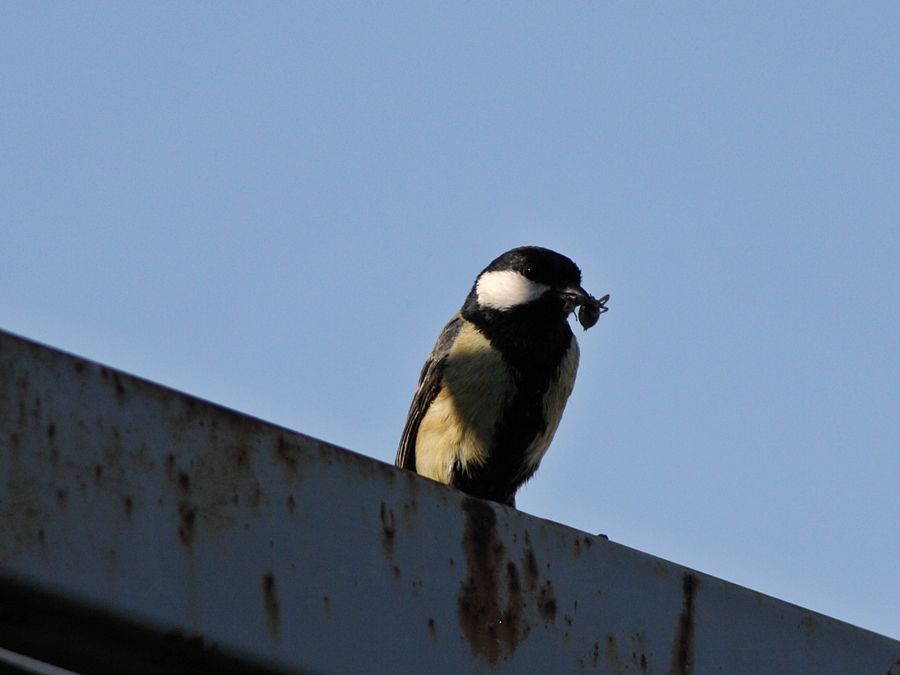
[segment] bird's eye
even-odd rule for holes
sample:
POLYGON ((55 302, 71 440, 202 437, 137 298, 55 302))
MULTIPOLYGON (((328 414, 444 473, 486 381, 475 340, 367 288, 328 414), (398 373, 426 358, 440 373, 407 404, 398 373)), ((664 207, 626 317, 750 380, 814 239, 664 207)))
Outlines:
POLYGON ((535 266, 532 264, 526 264, 523 268, 523 275, 529 278, 533 278, 535 273, 535 266))

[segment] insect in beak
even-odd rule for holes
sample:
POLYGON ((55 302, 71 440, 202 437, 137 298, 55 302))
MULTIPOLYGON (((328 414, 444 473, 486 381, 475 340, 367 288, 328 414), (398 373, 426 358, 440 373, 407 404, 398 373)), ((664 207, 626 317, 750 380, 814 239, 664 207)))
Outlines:
POLYGON ((588 296, 589 299, 581 304, 578 313, 578 320, 585 330, 594 326, 597 322, 601 314, 608 311, 606 304, 611 296, 607 294, 598 299, 588 296))

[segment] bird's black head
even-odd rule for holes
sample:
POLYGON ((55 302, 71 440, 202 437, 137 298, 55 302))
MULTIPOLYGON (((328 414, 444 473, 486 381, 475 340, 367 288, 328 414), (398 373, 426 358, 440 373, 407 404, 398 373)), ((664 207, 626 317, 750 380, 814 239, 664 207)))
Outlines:
POLYGON ((509 319, 520 317, 535 321, 557 323, 563 321, 577 306, 591 303, 593 299, 581 286, 581 271, 571 259, 552 250, 533 246, 514 248, 504 253, 489 264, 478 277, 463 308, 464 313, 471 318, 479 316, 490 319, 509 319))

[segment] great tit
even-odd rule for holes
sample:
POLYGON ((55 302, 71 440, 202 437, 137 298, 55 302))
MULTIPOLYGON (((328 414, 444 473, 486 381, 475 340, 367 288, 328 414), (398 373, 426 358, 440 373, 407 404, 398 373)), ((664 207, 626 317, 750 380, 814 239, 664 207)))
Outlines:
POLYGON ((579 358, 579 347, 566 319, 577 306, 579 320, 587 330, 607 308, 608 295, 597 300, 581 287, 581 271, 571 259, 546 248, 530 246, 512 249, 493 260, 478 276, 460 311, 444 327, 422 370, 394 464, 473 495, 515 507, 515 495, 520 486, 534 474, 553 437, 574 384, 579 358))

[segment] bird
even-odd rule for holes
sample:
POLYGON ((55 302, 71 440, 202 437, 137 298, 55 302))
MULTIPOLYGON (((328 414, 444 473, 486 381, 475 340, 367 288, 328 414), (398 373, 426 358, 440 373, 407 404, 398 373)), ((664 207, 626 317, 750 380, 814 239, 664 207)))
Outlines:
POLYGON ((569 257, 540 246, 522 246, 504 252, 479 273, 460 310, 446 323, 422 369, 395 458, 395 465, 458 489, 471 496, 515 507, 515 492, 535 473, 553 438, 574 385, 579 359, 579 346, 567 320, 577 306, 579 321, 587 331, 607 309, 608 294, 598 300, 581 287, 581 270, 569 257))

